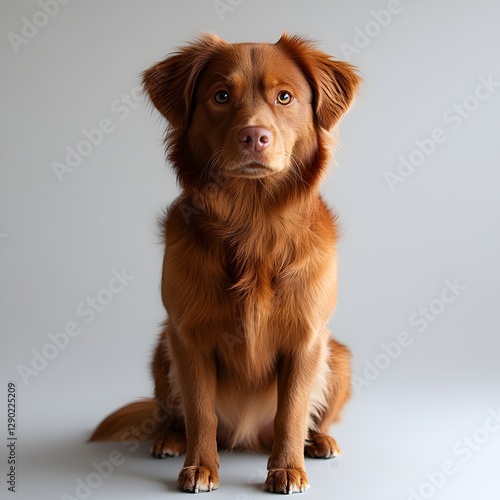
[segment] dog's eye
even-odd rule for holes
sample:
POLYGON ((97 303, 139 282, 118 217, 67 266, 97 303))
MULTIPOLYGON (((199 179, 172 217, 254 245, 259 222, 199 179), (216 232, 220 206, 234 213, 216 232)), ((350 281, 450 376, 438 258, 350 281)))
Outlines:
POLYGON ((218 91, 215 95, 215 99, 217 103, 223 104, 229 101, 229 93, 225 91, 218 91))
POLYGON ((288 92, 287 91, 283 91, 279 93, 277 97, 277 102, 280 104, 285 105, 289 104, 292 100, 293 99, 292 95, 288 92))

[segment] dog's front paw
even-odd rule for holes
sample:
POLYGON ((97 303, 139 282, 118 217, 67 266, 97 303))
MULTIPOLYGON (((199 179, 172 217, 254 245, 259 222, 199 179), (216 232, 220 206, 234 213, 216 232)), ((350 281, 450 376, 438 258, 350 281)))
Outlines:
POLYGON ((303 492, 310 487, 305 469, 275 469, 271 468, 268 473, 265 485, 266 490, 272 492, 290 494, 296 492, 303 492))
POLYGON ((306 456, 313 458, 323 458, 327 459, 335 457, 342 453, 341 449, 333 438, 327 434, 315 433, 316 434, 311 434, 306 442, 304 450, 306 456))
POLYGON ((218 470, 215 468, 204 466, 187 466, 180 470, 177 485, 178 489, 184 491, 194 493, 210 491, 217 489, 219 485, 218 470))

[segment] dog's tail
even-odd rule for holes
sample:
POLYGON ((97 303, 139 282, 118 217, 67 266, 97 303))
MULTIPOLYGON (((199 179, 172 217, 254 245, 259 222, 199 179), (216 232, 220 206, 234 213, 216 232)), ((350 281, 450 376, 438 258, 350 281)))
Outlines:
POLYGON ((151 398, 133 402, 117 410, 105 418, 97 427, 89 439, 89 441, 144 441, 153 438, 156 434, 160 432, 160 427, 164 420, 161 415, 156 400, 151 398))

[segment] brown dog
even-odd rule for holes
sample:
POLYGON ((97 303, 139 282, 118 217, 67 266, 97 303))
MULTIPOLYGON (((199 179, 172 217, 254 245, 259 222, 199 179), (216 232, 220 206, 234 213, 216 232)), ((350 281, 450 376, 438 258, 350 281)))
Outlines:
POLYGON ((331 338, 325 326, 336 303, 336 221, 319 194, 319 183, 330 159, 331 138, 329 133, 353 100, 359 80, 349 64, 333 60, 304 39, 285 35, 275 44, 229 44, 215 36, 205 36, 143 73, 144 87, 154 105, 170 123, 165 146, 183 191, 168 211, 163 223, 166 247, 163 268, 162 297, 168 316, 153 361, 156 398, 133 403, 110 415, 96 430, 91 440, 127 440, 146 418, 152 425, 142 426, 141 438, 153 438, 152 454, 157 457, 187 455, 178 479, 179 489, 194 492, 218 488, 219 447, 270 451, 266 490, 287 493, 303 491, 309 486, 303 456, 330 458, 341 452, 327 430, 350 395, 350 354, 347 348, 331 338))

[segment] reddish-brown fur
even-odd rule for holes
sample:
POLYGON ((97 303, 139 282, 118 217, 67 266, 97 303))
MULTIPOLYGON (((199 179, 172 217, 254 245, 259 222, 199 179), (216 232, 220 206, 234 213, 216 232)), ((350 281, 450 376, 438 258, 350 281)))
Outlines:
POLYGON ((162 297, 168 316, 153 361, 156 398, 127 405, 107 418, 96 430, 91 439, 106 440, 154 437, 152 452, 157 457, 187 453, 177 486, 184 491, 205 491, 219 487, 217 446, 270 451, 266 489, 276 492, 302 491, 308 487, 303 456, 330 458, 341 451, 327 431, 350 394, 350 354, 347 348, 331 338, 325 326, 336 303, 336 223, 319 194, 319 184, 330 158, 331 130, 352 102, 359 80, 350 65, 332 59, 301 38, 284 35, 276 44, 229 44, 215 36, 207 35, 144 72, 143 82, 151 101, 170 123, 166 139, 167 152, 183 190, 162 222, 166 245, 163 268, 162 297))

